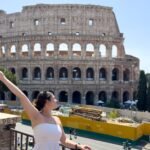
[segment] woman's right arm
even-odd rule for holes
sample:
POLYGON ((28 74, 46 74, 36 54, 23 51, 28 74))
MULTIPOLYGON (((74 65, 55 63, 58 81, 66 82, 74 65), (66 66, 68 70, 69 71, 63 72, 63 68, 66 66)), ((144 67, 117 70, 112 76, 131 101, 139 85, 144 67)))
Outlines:
POLYGON ((28 115, 29 117, 32 121, 37 119, 37 117, 39 113, 39 112, 32 104, 25 94, 15 85, 9 80, 8 80, 4 74, 2 74, 4 73, 0 71, 0 81, 2 81, 8 88, 12 93, 18 97, 24 109, 28 115))

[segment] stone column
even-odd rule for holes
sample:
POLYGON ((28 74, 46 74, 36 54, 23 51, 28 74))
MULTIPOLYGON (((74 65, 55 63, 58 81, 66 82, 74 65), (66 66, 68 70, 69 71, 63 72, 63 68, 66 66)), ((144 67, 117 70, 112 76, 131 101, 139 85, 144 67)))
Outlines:
POLYGON ((11 137, 10 136, 10 128, 14 128, 16 123, 16 122, 20 121, 20 117, 15 115, 6 114, 4 113, 0 113, 0 137, 1 135, 0 141, 0 145, 3 150, 10 150, 10 139, 11 141, 11 147, 13 150, 14 142, 14 138, 13 133, 11 137))

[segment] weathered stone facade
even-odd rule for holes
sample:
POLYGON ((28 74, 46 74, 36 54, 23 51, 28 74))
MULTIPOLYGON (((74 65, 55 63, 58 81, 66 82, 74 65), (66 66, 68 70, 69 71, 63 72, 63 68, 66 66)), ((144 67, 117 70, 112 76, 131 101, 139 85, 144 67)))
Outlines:
MULTIPOLYGON (((124 101, 128 99, 133 99, 136 92, 139 73, 139 59, 135 57, 126 54, 123 43, 124 39, 123 35, 119 30, 115 15, 111 8, 107 7, 92 5, 52 5, 40 4, 32 6, 24 6, 22 12, 7 14, 3 11, 0 11, 0 65, 9 69, 16 74, 19 80, 19 87, 28 95, 30 99, 34 99, 40 90, 48 90, 54 92, 58 99, 63 102, 89 104, 95 104, 99 100, 108 101, 115 98, 120 101, 124 101)), ((14 99, 15 97, 10 94, 5 93, 1 93, 1 99, 14 99)))

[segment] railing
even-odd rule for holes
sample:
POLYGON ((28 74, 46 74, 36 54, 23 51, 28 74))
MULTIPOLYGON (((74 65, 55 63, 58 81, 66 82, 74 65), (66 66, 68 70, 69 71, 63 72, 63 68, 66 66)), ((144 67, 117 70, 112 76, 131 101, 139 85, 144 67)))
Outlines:
MULTIPOLYGON (((8 149, 13 150, 32 150, 34 146, 34 144, 35 144, 33 135, 28 134, 17 130, 12 128, 10 130, 10 144, 9 142, 10 148, 8 149)), ((64 146, 60 144, 61 150, 78 150, 76 149, 71 149, 64 146)))

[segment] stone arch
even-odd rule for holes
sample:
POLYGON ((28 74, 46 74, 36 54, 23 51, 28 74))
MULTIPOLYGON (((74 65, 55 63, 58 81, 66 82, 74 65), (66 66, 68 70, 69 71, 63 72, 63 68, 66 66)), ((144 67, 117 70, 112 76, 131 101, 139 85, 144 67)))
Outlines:
POLYGON ((72 52, 73 54, 71 55, 76 56, 81 56, 81 45, 78 43, 74 43, 72 47, 72 52))
POLYGON ((59 102, 68 102, 68 93, 65 91, 61 91, 59 94, 59 102))
POLYGON ((49 80, 53 79, 54 77, 54 69, 52 67, 48 67, 46 71, 46 79, 49 80))
POLYGON ((106 53, 106 46, 107 45, 101 44, 99 47, 100 56, 102 57, 106 57, 107 56, 106 53))
POLYGON ((99 79, 102 80, 106 80, 107 78, 107 73, 105 68, 100 68, 99 73, 99 79))
POLYGON ((35 43, 34 46, 33 52, 33 56, 41 56, 41 44, 39 43, 35 43))
POLYGON ((118 91, 113 91, 112 93, 111 100, 119 100, 119 95, 118 91))
POLYGON ((123 102, 127 101, 128 100, 129 100, 130 95, 128 91, 124 91, 123 94, 123 102))
POLYGON ((86 73, 86 79, 89 80, 94 80, 94 69, 90 67, 91 68, 87 68, 86 73))
POLYGON ((74 69, 73 67, 72 74, 73 79, 77 80, 80 79, 81 79, 81 71, 79 67, 75 67, 74 69))
POLYGON ((129 81, 130 79, 130 73, 129 69, 126 68, 123 72, 123 81, 129 81))
POLYGON ((39 43, 35 43, 34 46, 34 51, 41 51, 41 44, 39 43))
POLYGON ((86 94, 86 104, 89 105, 94 105, 94 93, 92 91, 88 91, 86 94))
POLYGON ((28 68, 24 67, 22 69, 22 79, 27 79, 28 77, 28 68))
POLYGON ((88 43, 87 45, 86 43, 86 56, 89 57, 94 57, 95 53, 94 49, 94 45, 92 43, 88 43))
POLYGON ((81 51, 81 45, 78 43, 74 43, 73 46, 72 51, 81 51))
POLYGON ((112 71, 112 81, 118 81, 119 79, 119 69, 118 68, 114 68, 112 71))
POLYGON ((29 55, 29 51, 28 46, 27 44, 23 44, 21 50, 21 55, 24 56, 28 56, 29 55))
POLYGON ((66 43, 63 43, 59 44, 59 56, 66 57, 64 56, 68 56, 68 44, 66 43))
POLYGON ((118 49, 116 45, 113 45, 112 48, 112 57, 114 58, 118 57, 118 49))
POLYGON ((81 104, 81 93, 78 91, 74 91, 72 95, 72 102, 74 103, 81 104))
POLYGON ((59 44, 59 51, 68 51, 68 45, 66 43, 63 43, 59 44))
POLYGON ((106 103, 107 101, 107 93, 105 91, 101 91, 100 93, 99 91, 98 99, 101 100, 106 103))
POLYGON ((41 78, 41 71, 40 67, 35 67, 33 71, 33 79, 36 80, 40 80, 41 78))
POLYGON ((12 57, 16 56, 16 46, 14 45, 12 45, 10 49, 10 56, 12 57))
POLYGON ((59 74, 59 79, 63 80, 68 78, 68 72, 67 68, 63 67, 61 69, 60 67, 59 74))
POLYGON ((52 43, 48 43, 46 46, 46 56, 53 56, 54 52, 54 44, 52 43))

